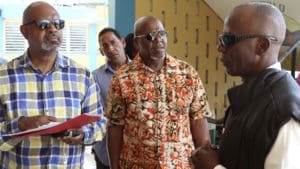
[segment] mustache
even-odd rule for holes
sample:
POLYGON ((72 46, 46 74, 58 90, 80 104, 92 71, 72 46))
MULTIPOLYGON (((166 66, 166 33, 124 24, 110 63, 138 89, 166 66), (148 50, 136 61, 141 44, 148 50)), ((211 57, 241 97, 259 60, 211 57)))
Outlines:
POLYGON ((46 35, 47 38, 53 38, 53 37, 57 38, 61 38, 61 35, 59 33, 55 32, 48 32, 46 35))
POLYGON ((61 46, 62 42, 62 34, 61 34, 57 32, 47 32, 47 34, 45 35, 43 39, 42 46, 41 46, 44 50, 49 51, 56 50, 61 46), (50 39, 57 39, 57 41, 55 42, 50 42, 50 39))

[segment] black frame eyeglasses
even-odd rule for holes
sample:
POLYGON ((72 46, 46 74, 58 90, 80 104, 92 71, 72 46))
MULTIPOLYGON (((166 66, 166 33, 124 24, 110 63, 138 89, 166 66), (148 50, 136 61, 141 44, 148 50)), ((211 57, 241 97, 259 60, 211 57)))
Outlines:
POLYGON ((226 34, 221 34, 223 35, 219 35, 218 39, 220 43, 224 48, 228 48, 232 46, 240 41, 252 38, 266 38, 272 41, 276 42, 279 40, 275 37, 270 35, 261 35, 257 34, 249 35, 242 35, 226 34))
POLYGON ((50 20, 46 19, 42 19, 37 21, 35 20, 34 20, 30 22, 23 24, 24 25, 36 24, 36 25, 40 30, 44 30, 49 28, 50 24, 53 24, 57 30, 59 30, 63 29, 65 25, 65 21, 61 19, 56 19, 50 20))
POLYGON ((147 34, 139 35, 138 35, 134 37, 141 38, 145 37, 147 40, 151 42, 154 41, 157 36, 159 36, 161 38, 166 38, 167 36, 167 32, 165 31, 160 31, 156 32, 151 32, 147 34))

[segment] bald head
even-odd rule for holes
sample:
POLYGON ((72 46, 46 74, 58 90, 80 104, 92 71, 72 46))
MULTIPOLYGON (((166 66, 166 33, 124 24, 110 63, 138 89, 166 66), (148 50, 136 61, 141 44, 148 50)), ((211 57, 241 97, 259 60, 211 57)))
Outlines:
POLYGON ((227 38, 227 42, 230 46, 226 46, 223 40, 217 49, 221 52, 221 60, 224 64, 226 70, 230 75, 243 77, 245 79, 254 75, 256 75, 270 66, 278 62, 278 55, 285 36, 286 27, 284 18, 281 12, 271 4, 259 2, 249 2, 251 3, 246 3, 236 6, 225 21, 224 26, 224 34, 232 34, 236 37, 240 37, 241 39, 234 41, 232 41, 230 45, 230 39, 227 38))
POLYGON ((134 41, 139 51, 139 55, 145 64, 151 68, 155 71, 157 71, 161 69, 165 62, 166 53, 167 45, 167 34, 163 25, 160 20, 152 16, 145 16, 136 20, 135 24, 134 25, 134 41))
POLYGON ((286 27, 285 20, 282 14, 279 9, 268 3, 256 2, 248 2, 250 3, 245 3, 235 7, 229 16, 226 20, 226 22, 235 22, 235 24, 239 24, 239 27, 243 32, 240 33, 255 34, 268 35, 275 36, 281 44, 283 41, 285 37, 286 27))
POLYGON ((136 20, 135 24, 134 25, 134 35, 137 35, 144 34, 146 30, 147 33, 147 30, 146 29, 150 26, 148 25, 154 22, 158 23, 162 29, 163 28, 164 28, 161 22, 161 21, 156 18, 152 16, 144 16, 136 20))
POLYGON ((19 27, 22 34, 27 40, 29 44, 29 49, 31 53, 43 51, 43 52, 47 51, 51 54, 56 54, 57 51, 62 42, 62 29, 64 26, 64 21, 60 20, 60 16, 53 6, 45 2, 41 1, 31 3, 24 11, 23 16, 23 24, 19 27), (41 38, 39 39, 37 38, 37 34, 41 38))
POLYGON ((30 22, 37 16, 34 15, 36 15, 38 11, 48 9, 46 10, 51 10, 55 12, 58 16, 58 12, 57 12, 54 7, 47 3, 43 1, 37 1, 32 3, 24 10, 23 15, 23 24, 30 22))

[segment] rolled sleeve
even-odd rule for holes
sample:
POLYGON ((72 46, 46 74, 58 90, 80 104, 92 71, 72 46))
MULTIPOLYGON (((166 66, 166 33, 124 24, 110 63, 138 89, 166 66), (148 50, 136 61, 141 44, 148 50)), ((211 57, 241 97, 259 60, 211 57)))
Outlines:
POLYGON ((194 94, 192 104, 191 103, 190 118, 193 120, 202 119, 205 117, 211 116, 211 110, 210 110, 206 92, 201 80, 198 75, 194 70, 192 75, 194 80, 194 86, 193 84, 194 90, 194 94))

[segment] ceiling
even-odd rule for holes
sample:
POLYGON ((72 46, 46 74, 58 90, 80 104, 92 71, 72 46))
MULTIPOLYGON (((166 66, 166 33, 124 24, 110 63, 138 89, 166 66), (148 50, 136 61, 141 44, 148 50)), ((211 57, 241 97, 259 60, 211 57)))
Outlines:
MULTIPOLYGON (((299 0, 272 0, 268 1, 264 1, 274 5, 277 7, 282 11, 286 18, 287 26, 290 31, 293 31, 300 30, 300 16, 299 12, 300 2, 299 0)), ((216 13, 219 17, 223 19, 228 15, 231 10, 235 6, 244 2, 249 2, 249 0, 205 0, 205 1, 216 13)))

